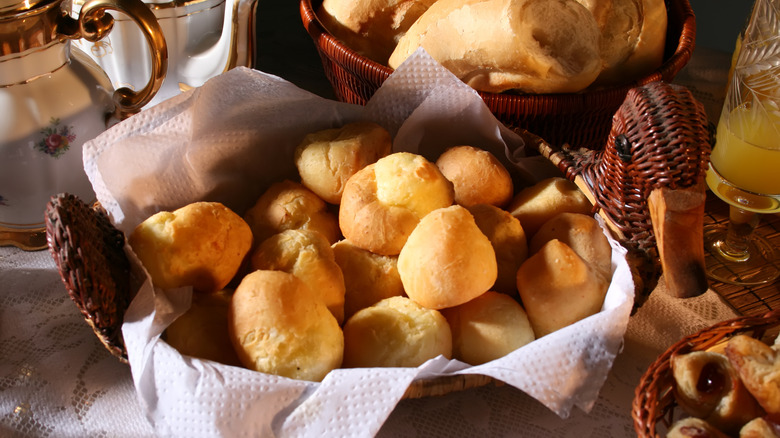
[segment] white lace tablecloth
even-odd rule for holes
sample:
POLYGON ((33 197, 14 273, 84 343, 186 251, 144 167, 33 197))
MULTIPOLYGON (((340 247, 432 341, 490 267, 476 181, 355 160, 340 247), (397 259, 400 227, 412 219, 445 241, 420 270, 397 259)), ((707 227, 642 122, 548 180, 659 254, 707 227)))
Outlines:
MULTIPOLYGON (((94 335, 67 294, 48 251, 26 252, 13 248, 0 248, 0 437, 152 437, 156 434, 145 418, 136 397, 129 368, 110 355, 94 335)), ((440 436, 618 437, 634 435, 630 409, 634 389, 647 366, 668 346, 683 336, 722 320, 734 317, 735 313, 712 291, 692 299, 674 299, 665 294, 662 281, 649 300, 630 320, 623 350, 618 356, 598 401, 590 414, 575 410, 569 418, 561 419, 529 396, 509 386, 488 386, 451 393, 444 396, 402 400, 379 432, 379 437, 440 436)))

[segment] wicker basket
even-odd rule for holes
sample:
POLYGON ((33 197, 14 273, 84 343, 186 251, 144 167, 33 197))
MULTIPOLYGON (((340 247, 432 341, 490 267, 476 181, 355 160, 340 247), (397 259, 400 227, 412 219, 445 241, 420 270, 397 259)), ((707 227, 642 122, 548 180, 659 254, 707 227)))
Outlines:
POLYGON ((738 334, 744 334, 766 341, 771 341, 777 333, 777 329, 780 324, 780 310, 774 310, 762 316, 745 316, 722 322, 682 339, 668 349, 653 362, 642 377, 636 389, 632 407, 632 415, 636 432, 639 438, 662 437, 674 421, 683 415, 675 401, 673 391, 674 379, 671 372, 670 359, 674 355, 705 350, 738 334))
MULTIPOLYGON (((596 90, 567 94, 533 95, 479 93, 487 105, 500 121, 511 128, 517 127, 533 132, 555 146, 569 144, 578 147, 600 148, 605 144, 613 115, 623 101, 628 90, 639 85, 661 80, 670 82, 691 58, 695 40, 695 17, 688 0, 666 0, 668 15, 668 23, 664 64, 648 75, 626 85, 606 87, 596 90)), ((353 51, 328 32, 315 14, 323 0, 301 0, 300 9, 303 25, 313 40, 321 58, 326 76, 333 86, 335 94, 340 101, 364 105, 392 72, 391 68, 377 63, 353 51)))

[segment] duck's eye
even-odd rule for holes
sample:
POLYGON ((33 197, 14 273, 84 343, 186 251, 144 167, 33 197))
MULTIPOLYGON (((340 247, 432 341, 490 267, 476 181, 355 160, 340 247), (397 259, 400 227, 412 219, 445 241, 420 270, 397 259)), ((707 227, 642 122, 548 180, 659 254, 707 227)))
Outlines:
POLYGON ((615 139, 616 151, 619 157, 623 162, 630 162, 632 157, 631 152, 631 145, 628 139, 624 134, 619 134, 615 139))

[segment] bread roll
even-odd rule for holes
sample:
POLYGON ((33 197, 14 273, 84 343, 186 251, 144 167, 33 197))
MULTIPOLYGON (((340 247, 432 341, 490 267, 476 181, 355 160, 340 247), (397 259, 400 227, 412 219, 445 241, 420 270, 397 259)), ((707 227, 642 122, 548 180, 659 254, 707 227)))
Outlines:
POLYGON ((212 293, 199 293, 193 294, 190 308, 165 329, 165 340, 183 355, 214 361, 228 365, 240 366, 241 364, 230 340, 228 329, 228 311, 233 291, 223 290, 212 293))
POLYGON ((339 128, 327 129, 308 134, 295 150, 295 162, 303 185, 312 191, 325 201, 334 204, 339 204, 344 185, 349 178, 359 170, 391 152, 392 142, 390 134, 378 124, 370 122, 356 122, 347 124, 339 128))
POLYGON ((344 340, 341 328, 320 297, 296 276, 282 271, 264 271, 258 270, 245 276, 235 291, 228 313, 229 331, 233 345, 243 365, 252 370, 301 380, 320 381, 332 370, 341 366, 344 348, 344 340))
POLYGON ((607 280, 611 280, 611 248, 609 241, 595 218, 587 214, 563 212, 555 216, 543 224, 531 240, 529 247, 531 253, 536 252, 550 240, 556 239, 568 245, 584 260, 588 263, 607 280))
POLYGON ((452 205, 454 196, 452 183, 446 179, 435 165, 420 155, 404 152, 398 152, 385 157, 359 171, 348 180, 343 193, 339 213, 339 222, 343 235, 355 245, 378 254, 387 255, 397 255, 406 242, 407 238, 422 217, 435 209, 452 205))
POLYGON ((599 312, 603 304, 609 283, 583 260, 568 246, 557 240, 551 240, 523 263, 517 273, 517 286, 522 303, 527 313, 535 334, 539 338, 599 312))
POLYGON ((327 204, 313 192, 301 184, 290 180, 286 180, 273 184, 263 193, 253 206, 245 213, 244 218, 251 228, 254 235, 256 245, 272 235, 288 229, 300 229, 317 231, 323 234, 330 244, 334 243, 340 239, 337 215, 329 210, 327 204))
POLYGON ((214 292, 224 288, 237 273, 252 244, 252 232, 246 222, 238 215, 219 202, 195 202, 171 212, 164 211, 153 215, 137 226, 129 237, 129 243, 150 275, 154 286, 164 289, 192 286, 195 290, 203 292, 214 292))
POLYGON ((318 16, 326 28, 337 38, 344 42, 348 47, 380 64, 385 64, 400 38, 417 19, 436 0, 323 0, 322 5, 318 11, 318 16))
POLYGON ((528 256, 528 245, 526 236, 520 221, 508 212, 495 206, 486 204, 478 204, 468 208, 481 232, 488 238, 496 254, 497 268, 497 279, 491 289, 517 297, 516 273, 519 268, 528 256))
POLYGON ((602 67, 599 52, 600 31, 592 14, 575 0, 439 0, 428 8, 401 38, 389 59, 389 67, 396 68, 421 45, 430 55, 459 78, 477 90, 496 93, 514 89, 529 93, 563 93, 580 91, 590 85, 600 73, 602 67))
POLYGON ((334 252, 329 243, 322 234, 314 231, 298 229, 300 230, 287 230, 272 236, 261 243, 253 252, 251 256, 251 265, 254 270, 276 270, 290 273, 301 279, 313 291, 320 296, 340 325, 344 319, 345 287, 344 277, 340 267, 336 262, 334 252))
POLYGON ((397 257, 376 254, 358 247, 347 240, 342 240, 332 246, 336 262, 340 267, 344 275, 345 292, 344 305, 344 318, 348 319, 359 310, 372 305, 385 298, 404 295, 404 289, 397 268, 397 257))
POLYGON ((780 416, 780 353, 762 342, 747 335, 738 335, 731 338, 726 345, 725 353, 729 361, 736 370, 739 377, 761 407, 771 416, 780 416))
POLYGON ((478 204, 489 204, 501 207, 505 206, 511 200, 513 193, 513 183, 510 175, 507 170, 492 153, 472 146, 463 145, 449 148, 437 159, 436 164, 444 176, 454 184, 454 203, 467 207, 478 204))
POLYGON ((563 212, 570 212, 586 214, 592 214, 592 205, 588 199, 573 182, 561 177, 553 177, 542 180, 531 186, 524 188, 517 193, 507 208, 513 216, 519 219, 528 237, 532 237, 543 224, 553 217, 563 212))
POLYGON ((526 313, 520 304, 512 298, 504 294, 493 291, 488 291, 476 298, 458 306, 441 310, 449 324, 452 332, 453 344, 453 357, 469 364, 476 365, 482 364, 504 356, 521 347, 533 341, 535 337, 526 313))
POLYGON ((372 306, 359 311, 348 320, 343 329, 345 344, 343 366, 347 368, 352 367, 416 367, 433 358, 442 355, 449 359, 452 353, 452 339, 449 325, 444 317, 436 310, 425 308, 405 297, 392 297, 383 300, 372 306))
POLYGON ((775 422, 770 421, 768 418, 761 417, 757 417, 744 425, 739 432, 739 438, 776 438, 780 436, 780 426, 775 422))
POLYGON ((480 230, 471 214, 463 207, 455 205, 433 211, 423 218, 411 234, 398 257, 398 270, 406 292, 411 299, 425 307, 436 309, 451 307, 467 302, 486 292, 495 283, 497 276, 497 264, 495 252, 489 240, 480 230))

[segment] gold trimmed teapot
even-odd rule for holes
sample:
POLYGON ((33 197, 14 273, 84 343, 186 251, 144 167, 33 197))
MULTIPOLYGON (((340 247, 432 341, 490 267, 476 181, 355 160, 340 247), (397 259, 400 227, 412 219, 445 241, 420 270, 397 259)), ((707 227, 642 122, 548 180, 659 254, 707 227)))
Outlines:
POLYGON ((95 197, 82 163, 82 145, 105 130, 109 124, 140 111, 157 93, 166 74, 168 62, 166 42, 155 16, 141 0, 87 0, 76 19, 70 16, 70 4, 65 0, 0 0, 0 155, 0 246, 12 245, 28 250, 46 248, 44 214, 48 200, 57 193, 67 192, 92 201, 95 197), (123 87, 115 90, 105 72, 89 57, 70 43, 77 40, 99 41, 111 31, 115 19, 105 12, 110 9, 117 11, 130 18, 140 28, 149 47, 151 74, 145 86, 137 91, 123 87))

